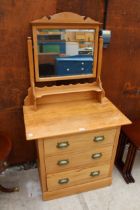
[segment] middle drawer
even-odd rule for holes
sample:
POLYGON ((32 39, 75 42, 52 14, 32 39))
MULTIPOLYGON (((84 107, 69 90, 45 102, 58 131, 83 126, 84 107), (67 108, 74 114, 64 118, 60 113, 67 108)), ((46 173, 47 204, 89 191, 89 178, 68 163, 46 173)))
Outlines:
POLYGON ((81 166, 87 166, 85 167, 93 166, 97 166, 97 164, 100 164, 105 163, 110 161, 112 153, 112 149, 113 145, 109 146, 101 148, 97 148, 81 153, 69 153, 60 155, 52 156, 51 157, 47 156, 45 158, 46 170, 47 174, 52 173, 54 173, 64 171, 68 169, 75 168, 75 167, 77 168, 81 166))

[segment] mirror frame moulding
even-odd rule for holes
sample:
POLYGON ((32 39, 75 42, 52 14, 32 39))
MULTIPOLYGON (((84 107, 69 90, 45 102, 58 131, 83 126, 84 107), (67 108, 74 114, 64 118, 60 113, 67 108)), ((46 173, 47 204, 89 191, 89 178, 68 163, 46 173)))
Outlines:
POLYGON ((34 59, 35 78, 36 82, 58 81, 61 80, 82 79, 87 78, 96 78, 97 74, 97 65, 98 51, 99 31, 99 26, 102 24, 98 22, 88 17, 88 18, 79 15, 74 13, 68 12, 61 12, 63 13, 58 13, 52 16, 46 17, 46 16, 40 19, 31 22, 32 26, 33 37, 34 59), (38 55, 37 36, 37 30, 40 29, 90 29, 95 30, 95 36, 94 55, 93 53, 94 59, 94 64, 92 70, 92 74, 73 75, 69 76, 59 76, 43 77, 39 78, 39 66, 38 55))

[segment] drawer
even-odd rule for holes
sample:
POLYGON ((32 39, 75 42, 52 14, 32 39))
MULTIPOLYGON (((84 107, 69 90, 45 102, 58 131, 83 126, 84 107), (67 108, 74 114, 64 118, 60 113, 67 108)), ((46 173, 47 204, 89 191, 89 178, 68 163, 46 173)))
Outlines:
POLYGON ((83 184, 83 183, 92 182, 97 180, 108 176, 109 172, 109 169, 110 167, 108 163, 107 165, 105 165, 94 167, 82 169, 77 169, 65 172, 55 174, 51 174, 47 176, 47 186, 49 191, 54 190, 60 189, 74 185, 83 184))
POLYGON ((85 151, 90 149, 99 148, 105 145, 112 145, 114 141, 116 130, 117 129, 112 129, 110 130, 105 130, 97 132, 89 133, 85 134, 81 134, 70 136, 61 137, 52 139, 45 140, 44 143, 45 155, 48 156, 59 154, 63 154, 68 152, 77 151, 85 151))
POLYGON ((89 167, 92 166, 97 166, 97 164, 100 164, 105 163, 110 161, 112 153, 112 147, 114 146, 107 146, 107 147, 96 149, 98 148, 85 152, 73 153, 69 153, 61 155, 52 156, 48 157, 45 157, 46 171, 49 175, 49 173, 54 173, 63 171, 83 166, 89 167))

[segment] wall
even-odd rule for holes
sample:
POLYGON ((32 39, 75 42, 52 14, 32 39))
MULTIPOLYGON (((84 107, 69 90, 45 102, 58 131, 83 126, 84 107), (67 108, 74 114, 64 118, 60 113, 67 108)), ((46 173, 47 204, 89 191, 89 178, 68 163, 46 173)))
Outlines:
POLYGON ((139 59, 140 53, 140 35, 139 37, 140 31, 140 1, 122 0, 110 0, 109 3, 107 19, 107 28, 112 30, 112 38, 110 48, 104 51, 103 71, 102 74, 103 85, 106 91, 107 96, 130 118, 133 119, 140 118, 140 57, 139 59))
POLYGON ((44 15, 56 13, 56 1, 54 0, 49 1, 43 0, 0 0, 0 39, 1 41, 0 60, 0 120, 1 118, 0 130, 6 133, 11 137, 13 144, 13 149, 11 155, 9 159, 10 163, 13 163, 29 161, 35 159, 36 154, 35 150, 35 146, 34 142, 25 142, 25 136, 23 118, 22 108, 24 99, 27 94, 27 90, 29 86, 29 73, 28 69, 27 48, 27 36, 31 35, 31 30, 30 21, 38 18, 44 15))
MULTIPOLYGON (((26 142, 25 137, 22 108, 24 99, 27 94, 27 90, 29 86, 29 78, 27 52, 26 38, 31 34, 31 30, 30 21, 37 19, 45 15, 49 15, 63 11, 70 11, 78 13, 82 15, 89 16, 97 20, 103 21, 103 11, 104 1, 92 0, 72 0, 74 1, 56 0, 1 0, 0 9, 0 38, 1 42, 0 59, 0 120, 1 118, 0 130, 10 135, 13 143, 13 149, 9 161, 11 163, 23 162, 35 159, 36 155, 34 142, 26 142)), ((138 117, 140 113, 140 96, 139 92, 140 86, 139 66, 140 62, 138 58, 140 47, 139 35, 140 27, 139 28, 140 20, 140 1, 120 0, 110 0, 109 4, 107 20, 107 28, 112 29, 112 38, 110 48, 104 50, 104 54, 102 78, 104 88, 108 97, 126 114, 133 119, 138 117)))

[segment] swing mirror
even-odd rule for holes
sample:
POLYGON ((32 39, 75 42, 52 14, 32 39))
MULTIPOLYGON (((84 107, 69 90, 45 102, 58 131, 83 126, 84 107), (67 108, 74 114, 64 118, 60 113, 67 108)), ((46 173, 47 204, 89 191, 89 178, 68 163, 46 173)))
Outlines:
POLYGON ((72 79, 91 78, 96 77, 97 55, 98 44, 99 28, 99 23, 89 18, 87 20, 83 17, 76 14, 70 13, 61 13, 50 17, 46 17, 33 22, 33 37, 34 51, 35 69, 35 73, 36 81, 44 81, 67 80, 72 79), (66 18, 64 20, 64 14, 66 18))
POLYGON ((94 43, 95 39, 94 35, 95 31, 94 29, 87 30, 89 29, 41 29, 37 31, 38 58, 39 78, 54 77, 68 76, 79 75, 85 75, 92 74, 94 55, 94 43))

